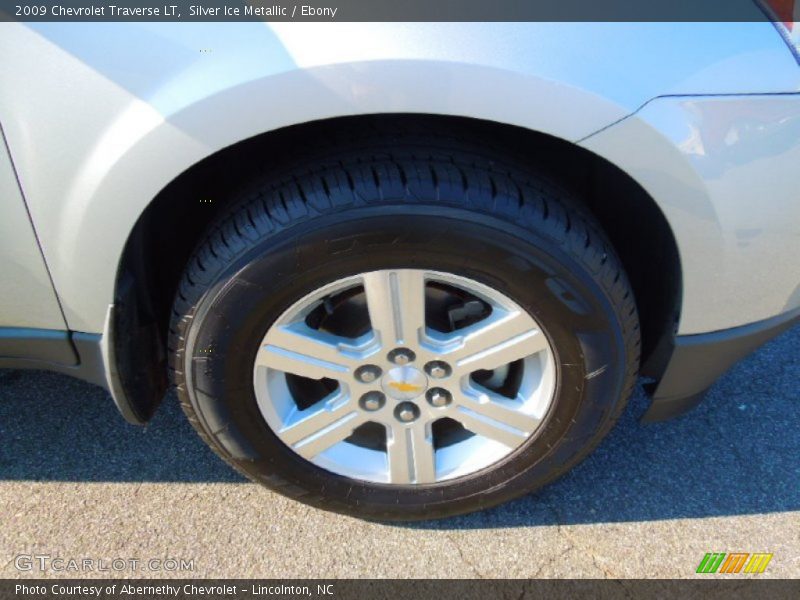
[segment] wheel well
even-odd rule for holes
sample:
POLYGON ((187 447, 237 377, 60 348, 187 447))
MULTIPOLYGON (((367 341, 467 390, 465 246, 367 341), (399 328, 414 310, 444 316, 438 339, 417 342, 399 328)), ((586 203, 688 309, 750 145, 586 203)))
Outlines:
POLYGON ((668 223, 653 199, 624 172, 596 155, 569 142, 518 127, 466 118, 428 115, 365 115, 301 124, 257 136, 224 149, 192 166, 163 189, 140 216, 126 243, 118 271, 115 293, 114 331, 126 333, 113 341, 117 350, 119 379, 128 398, 133 400, 142 422, 150 417, 168 387, 166 363, 171 354, 166 347, 172 305, 184 267, 207 228, 227 207, 222 198, 230 197, 231 189, 295 156, 317 140, 330 139, 332 130, 383 126, 390 122, 413 121, 415 127, 445 124, 502 148, 550 175, 564 187, 580 195, 606 231, 627 272, 636 297, 641 326, 643 374, 659 379, 669 356, 680 309, 681 271, 677 247, 668 223))

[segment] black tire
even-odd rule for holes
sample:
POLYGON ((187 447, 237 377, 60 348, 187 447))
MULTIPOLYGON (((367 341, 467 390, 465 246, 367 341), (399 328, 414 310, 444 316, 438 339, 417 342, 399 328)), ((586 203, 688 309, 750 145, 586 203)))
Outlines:
POLYGON ((639 364, 639 328, 635 302, 625 274, 604 233, 576 199, 503 152, 487 149, 478 141, 454 140, 442 135, 397 132, 388 135, 367 136, 298 162, 256 183, 232 200, 234 209, 214 227, 196 251, 179 286, 171 329, 171 372, 185 413, 205 441, 225 460, 249 478, 276 491, 316 507, 370 519, 407 520, 444 517, 486 508, 535 490, 566 472, 596 447, 621 414, 635 381, 639 364), (558 379, 556 397, 542 429, 519 449, 494 466, 459 479, 416 487, 370 484, 330 473, 300 458, 273 434, 257 408, 252 382, 253 357, 268 327, 294 301, 329 281, 361 272, 400 267, 425 268, 456 273, 492 286, 523 306, 543 326, 556 354, 558 379))

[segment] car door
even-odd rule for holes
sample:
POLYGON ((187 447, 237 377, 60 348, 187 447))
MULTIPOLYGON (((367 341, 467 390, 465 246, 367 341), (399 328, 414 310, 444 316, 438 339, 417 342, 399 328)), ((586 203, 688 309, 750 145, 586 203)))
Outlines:
POLYGON ((0 129, 0 359, 21 357, 65 364, 75 364, 76 357, 68 338, 67 327, 32 225, 14 169, 9 149, 0 129))

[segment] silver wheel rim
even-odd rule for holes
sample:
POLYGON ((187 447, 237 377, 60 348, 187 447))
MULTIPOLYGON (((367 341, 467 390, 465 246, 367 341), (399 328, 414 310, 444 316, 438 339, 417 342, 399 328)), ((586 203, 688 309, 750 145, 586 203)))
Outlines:
POLYGON ((508 297, 477 281, 444 272, 409 269, 375 271, 340 279, 305 296, 285 311, 264 336, 254 364, 254 387, 259 409, 270 429, 293 451, 317 466, 340 475, 369 482, 404 485, 433 483, 465 476, 489 467, 515 451, 538 431, 552 403, 555 389, 554 354, 545 334, 531 315, 508 297), (369 330, 352 337, 316 328, 309 320, 319 314, 336 315, 331 299, 346 297, 355 306, 362 302, 369 330), (434 304, 431 295, 455 294, 463 304, 446 310, 451 330, 443 331, 426 322, 426 303, 434 304), (297 388, 324 385, 322 397, 301 398, 297 388))

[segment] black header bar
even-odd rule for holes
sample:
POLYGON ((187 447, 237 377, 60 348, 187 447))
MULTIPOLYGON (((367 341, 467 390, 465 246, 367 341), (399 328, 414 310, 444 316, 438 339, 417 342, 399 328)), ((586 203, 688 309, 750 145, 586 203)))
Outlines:
POLYGON ((504 21, 527 22, 753 22, 767 19, 758 0, 309 0, 297 2, 258 0, 17 0, 0 0, 0 20, 33 22, 204 22, 268 21, 323 22, 497 22, 504 21))

